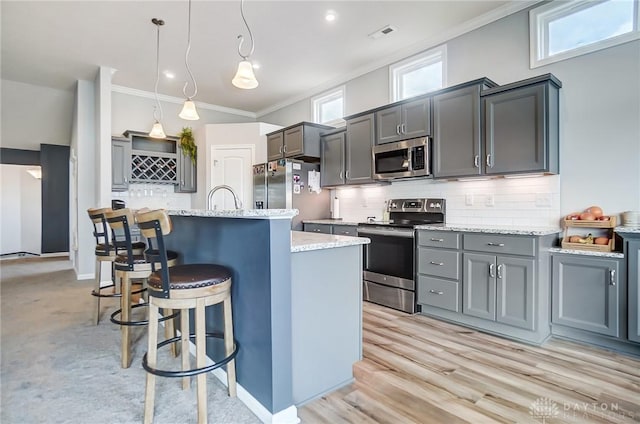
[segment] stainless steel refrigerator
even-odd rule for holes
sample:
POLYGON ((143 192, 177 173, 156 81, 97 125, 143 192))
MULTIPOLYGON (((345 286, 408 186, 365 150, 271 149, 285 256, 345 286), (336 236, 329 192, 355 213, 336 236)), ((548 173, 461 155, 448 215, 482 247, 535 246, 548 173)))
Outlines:
POLYGON ((303 230, 302 220, 325 219, 330 218, 330 203, 329 190, 320 188, 320 178, 319 165, 288 159, 283 159, 253 166, 254 191, 254 209, 298 209, 299 214, 292 219, 292 230, 303 230))

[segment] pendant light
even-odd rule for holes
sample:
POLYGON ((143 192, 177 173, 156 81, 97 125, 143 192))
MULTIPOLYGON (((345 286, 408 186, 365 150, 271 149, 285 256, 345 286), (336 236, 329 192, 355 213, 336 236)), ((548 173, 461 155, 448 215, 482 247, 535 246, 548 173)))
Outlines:
POLYGON ((232 80, 232 84, 237 87, 243 89, 251 89, 256 88, 259 84, 255 77, 252 65, 248 58, 253 54, 255 46, 253 36, 244 15, 243 6, 244 0, 241 0, 240 11, 241 11, 241 15, 249 34, 251 42, 251 48, 248 55, 243 55, 241 50, 244 39, 243 35, 238 35, 239 42, 238 51, 239 54, 242 59, 238 66, 237 72, 232 80))
POLYGON ((184 83, 183 93, 186 98, 182 110, 179 114, 179 117, 186 120, 199 120, 199 116, 197 112, 195 104, 192 99, 197 95, 197 85, 194 77, 188 63, 188 58, 191 47, 191 0, 188 1, 188 41, 185 56, 185 66, 194 86, 194 91, 192 96, 188 96, 186 92, 188 81, 184 83))
POLYGON ((164 25, 164 21, 160 19, 154 18, 150 21, 157 27, 156 54, 156 75, 155 88, 154 88, 156 104, 154 107, 154 116, 155 122, 149 134, 149 137, 161 139, 167 138, 161 123, 163 113, 161 105, 159 101, 158 92, 158 85, 160 76, 159 65, 159 56, 160 48, 159 50, 160 38, 160 26, 164 25), (158 111, 160 115, 157 115, 158 111))

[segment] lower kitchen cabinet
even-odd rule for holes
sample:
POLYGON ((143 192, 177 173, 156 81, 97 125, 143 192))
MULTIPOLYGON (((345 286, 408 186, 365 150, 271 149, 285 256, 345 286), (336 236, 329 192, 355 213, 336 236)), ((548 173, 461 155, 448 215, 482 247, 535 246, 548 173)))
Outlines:
POLYGON ((423 314, 437 317, 485 331, 520 340, 541 344, 550 334, 549 312, 550 308, 550 257, 548 250, 555 242, 556 234, 530 235, 453 232, 449 231, 427 231, 419 230, 417 242, 417 298, 423 314))
POLYGON ((312 232, 328 234, 340 235, 356 237, 357 235, 357 225, 339 224, 332 224, 310 223, 304 223, 304 228, 303 226, 305 232, 312 232))
POLYGON ((628 340, 640 343, 640 254, 640 238, 628 240, 625 246, 625 251, 627 259, 628 273, 628 340))
POLYGON ((308 223, 304 223, 303 226, 305 232, 312 232, 328 234, 332 234, 332 225, 330 224, 322 224, 308 223))
POLYGON ((552 322, 553 326, 559 325, 613 337, 620 337, 625 326, 624 319, 624 280, 621 280, 621 260, 611 258, 584 256, 565 254, 554 254, 553 259, 552 296, 552 322))

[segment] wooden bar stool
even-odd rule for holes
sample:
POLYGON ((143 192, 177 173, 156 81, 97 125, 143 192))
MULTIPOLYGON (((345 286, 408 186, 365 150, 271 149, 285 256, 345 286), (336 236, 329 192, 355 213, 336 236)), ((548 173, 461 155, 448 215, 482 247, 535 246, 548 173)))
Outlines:
MULTIPOLYGON (((108 225, 106 219, 105 213, 111 211, 111 208, 91 208, 87 211, 94 227, 93 234, 96 240, 95 253, 96 260, 95 277, 95 288, 91 291, 92 296, 96 297, 96 305, 94 317, 95 324, 98 325, 100 316, 100 300, 104 297, 121 297, 114 280, 114 262, 117 254, 115 245, 109 240, 108 225), (111 262, 111 284, 105 286, 101 286, 102 262, 111 262), (112 293, 102 293, 106 289, 112 289, 112 293)), ((143 254, 146 244, 139 242, 132 244, 132 249, 135 254, 143 254)))
POLYGON ((207 400, 206 373, 227 364, 227 379, 229 396, 236 397, 235 360, 239 347, 233 338, 233 330, 231 300, 231 270, 223 266, 212 264, 192 264, 180 265, 170 268, 164 265, 168 259, 165 246, 164 237, 172 231, 171 219, 163 209, 140 214, 137 217, 139 228, 150 244, 145 254, 151 262, 162 264, 162 268, 153 272, 148 279, 149 308, 148 351, 143 357, 142 364, 147 373, 144 422, 149 424, 153 421, 155 394, 155 376, 183 377, 183 389, 189 388, 189 376, 197 375, 198 423, 207 423, 207 400), (180 323, 181 335, 164 341, 158 344, 158 308, 180 309, 180 323), (182 371, 172 371, 156 369, 158 348, 179 341, 182 345, 182 371), (224 316, 224 333, 207 333, 205 326, 205 307, 223 302, 224 316), (207 366, 206 349, 206 337, 224 339, 225 357, 212 365, 207 366), (189 339, 195 339, 196 349, 196 368, 190 370, 189 351, 189 339), (195 334, 191 335, 189 329, 189 312, 193 308, 195 317, 195 334), (153 248, 154 241, 157 248, 153 248))
MULTIPOLYGON (((146 307, 149 303, 141 303, 131 306, 131 294, 146 291, 146 287, 137 292, 131 291, 132 279, 139 279, 146 280, 152 272, 151 264, 145 259, 144 252, 133 248, 137 244, 132 242, 130 227, 135 221, 133 213, 129 208, 106 211, 105 216, 107 221, 112 230, 114 241, 118 247, 118 253, 115 257, 114 263, 116 280, 120 282, 121 292, 121 308, 115 311, 111 316, 111 322, 121 325, 121 368, 128 368, 130 364, 130 327, 135 326, 147 325, 149 320, 132 320, 131 315, 132 308, 146 307)), ((171 337, 176 334, 172 319, 178 315, 172 315, 171 311, 163 311, 169 313, 161 319, 169 321, 165 324, 166 337, 171 337)), ((177 263, 178 253, 169 251, 166 266, 172 266, 177 263)))

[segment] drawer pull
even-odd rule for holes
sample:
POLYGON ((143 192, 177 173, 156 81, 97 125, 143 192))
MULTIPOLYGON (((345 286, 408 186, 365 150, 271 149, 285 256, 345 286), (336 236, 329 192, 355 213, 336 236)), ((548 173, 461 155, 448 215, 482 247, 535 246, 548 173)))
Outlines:
POLYGON ((444 294, 443 291, 439 291, 431 289, 432 290, 429 290, 430 293, 438 295, 442 295, 444 294))
POLYGON ((498 279, 502 279, 503 277, 503 272, 504 264, 499 264, 497 267, 497 277, 498 279))
POLYGON ((610 280, 610 284, 611 286, 615 286, 616 284, 616 271, 613 269, 612 268, 609 272, 610 280))
POLYGON ((487 245, 490 246, 500 247, 504 247, 506 245, 503 243, 498 243, 488 242, 487 245))
POLYGON ((432 238, 429 240, 436 242, 444 242, 444 241, 441 237, 440 239, 436 238, 432 238))
POLYGON ((442 262, 437 262, 431 261, 430 264, 439 266, 443 266, 445 264, 442 262))

